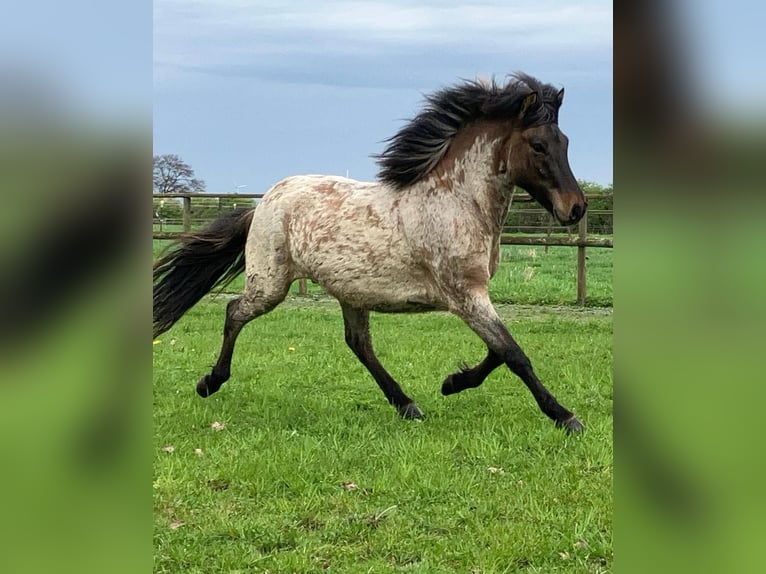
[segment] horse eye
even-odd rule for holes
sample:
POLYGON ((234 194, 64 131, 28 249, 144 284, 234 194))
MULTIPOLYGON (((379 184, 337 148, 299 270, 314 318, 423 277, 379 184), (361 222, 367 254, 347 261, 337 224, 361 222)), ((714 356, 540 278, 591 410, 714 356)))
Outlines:
POLYGON ((538 153, 544 153, 546 150, 545 146, 542 143, 538 142, 534 142, 531 144, 534 151, 538 153))

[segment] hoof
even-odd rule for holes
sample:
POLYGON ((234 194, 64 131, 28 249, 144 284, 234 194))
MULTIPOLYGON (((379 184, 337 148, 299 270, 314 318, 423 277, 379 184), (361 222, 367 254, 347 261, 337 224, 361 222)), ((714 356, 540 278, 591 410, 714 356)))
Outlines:
POLYGON ((573 415, 567 419, 563 421, 556 421, 556 427, 565 429, 568 434, 575 434, 584 431, 584 425, 579 421, 575 415, 573 415))
POLYGON ((482 384, 483 379, 478 379, 471 373, 467 371, 460 371, 455 373, 448 375, 442 384, 441 393, 445 396, 458 393, 470 388, 475 388, 482 384))
POLYGON ((412 402, 407 404, 402 407, 398 407, 398 410, 402 418, 409 420, 421 420, 425 417, 422 412, 414 402, 412 402))
POLYGON ((441 390, 442 395, 447 396, 458 392, 454 385, 454 374, 452 374, 447 376, 442 385, 441 390))
POLYGON ((206 398, 219 390, 222 383, 216 384, 212 379, 211 375, 206 375, 200 379, 196 386, 196 391, 199 396, 206 398))

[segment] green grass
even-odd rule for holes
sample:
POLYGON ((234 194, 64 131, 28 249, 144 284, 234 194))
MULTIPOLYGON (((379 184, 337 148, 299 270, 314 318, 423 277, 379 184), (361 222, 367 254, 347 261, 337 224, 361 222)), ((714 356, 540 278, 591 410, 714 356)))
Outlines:
MULTIPOLYGON (((547 254, 544 247, 530 246, 504 245, 501 249, 501 263, 490 283, 490 296, 495 303, 566 305, 575 304, 577 297, 577 249, 572 247, 549 247, 547 254)), ((612 248, 591 248, 586 250, 586 305, 595 306, 611 306, 613 302, 612 279, 612 248)))
POLYGON ((423 423, 400 420, 371 378, 345 346, 339 307, 328 299, 292 298, 242 331, 233 363, 233 377, 218 394, 203 400, 194 394, 194 384, 217 358, 225 301, 204 299, 154 345, 154 449, 155 573, 311 572, 374 573, 400 572, 471 573, 530 572, 611 572, 612 458, 611 312, 602 309, 499 306, 499 310, 547 387, 588 426, 583 436, 568 437, 540 412, 522 382, 501 367, 480 387, 446 398, 439 394, 441 381, 462 359, 472 364, 484 357, 483 343, 455 317, 442 313, 419 315, 373 315, 372 332, 380 360, 427 415, 423 423), (215 421, 225 425, 219 432, 210 427, 215 421))
MULTIPOLYGON (((544 247, 504 245, 501 252, 501 264, 490 284, 490 295, 495 303, 562 305, 575 305, 577 296, 577 249, 570 247, 549 247, 546 254, 544 247)), ((612 248, 591 248, 587 250, 586 273, 586 306, 611 306, 613 302, 612 277, 612 248)), ((244 279, 240 276, 226 290, 232 292, 241 292, 244 279)), ((308 294, 321 295, 323 290, 309 281, 308 294)), ((158 255, 167 242, 154 240, 154 256, 158 255)), ((291 287, 291 293, 297 293, 297 283, 291 287)))

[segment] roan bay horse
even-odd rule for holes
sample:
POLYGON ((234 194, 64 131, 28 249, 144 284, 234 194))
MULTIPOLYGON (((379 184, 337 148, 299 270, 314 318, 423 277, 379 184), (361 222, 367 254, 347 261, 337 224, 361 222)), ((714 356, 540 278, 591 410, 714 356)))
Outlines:
POLYGON ((546 389, 534 373, 531 362, 503 324, 488 296, 488 282, 498 268, 500 235, 515 185, 524 189, 564 225, 575 224, 584 214, 588 204, 568 164, 568 139, 558 127, 558 114, 564 92, 520 72, 501 85, 493 81, 467 81, 427 96, 424 109, 389 140, 378 160, 380 167, 378 182, 361 182, 342 177, 313 175, 288 177, 272 187, 257 206, 224 214, 203 231, 187 233, 154 266, 154 337, 167 330, 207 293, 246 271, 246 285, 242 295, 228 302, 220 355, 213 369, 198 382, 196 389, 203 398, 215 393, 229 377, 234 344, 244 324, 274 309, 285 298, 294 279, 310 278, 341 303, 346 343, 371 374, 390 403, 407 419, 422 419, 421 410, 381 365, 373 350, 369 328, 369 311, 398 313, 448 310, 461 318, 486 344, 488 352, 481 364, 448 375, 440 389, 445 396, 478 386, 502 363, 525 382, 543 413, 569 432, 582 431, 583 424, 546 389))

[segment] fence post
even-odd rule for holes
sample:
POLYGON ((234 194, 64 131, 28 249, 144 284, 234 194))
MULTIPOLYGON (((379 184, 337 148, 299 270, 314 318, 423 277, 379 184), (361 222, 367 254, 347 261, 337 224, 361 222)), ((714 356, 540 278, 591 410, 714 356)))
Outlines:
MULTIPOLYGON (((546 239, 549 240, 551 236, 553 223, 553 218, 549 215, 548 224, 546 235, 546 239)), ((549 249, 549 245, 547 243, 544 247, 544 253, 546 253, 547 254, 549 249)))
POLYGON ((183 213, 183 229, 185 233, 191 231, 191 197, 182 197, 183 213))
MULTIPOLYGON (((577 275, 577 303, 584 306, 586 299, 586 247, 581 243, 578 248, 577 275)), ((587 210, 579 223, 579 232, 578 237, 581 242, 582 243, 587 237, 587 210)))

